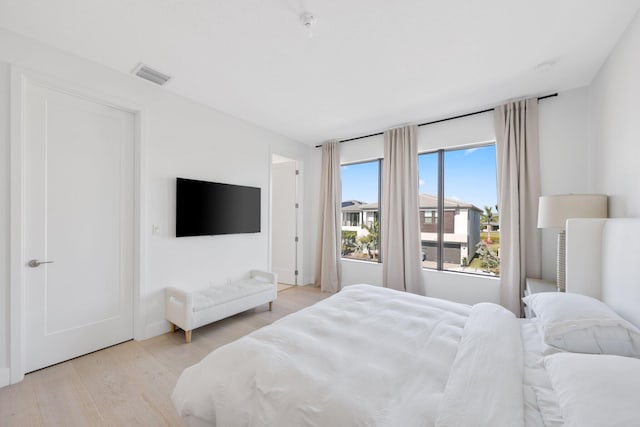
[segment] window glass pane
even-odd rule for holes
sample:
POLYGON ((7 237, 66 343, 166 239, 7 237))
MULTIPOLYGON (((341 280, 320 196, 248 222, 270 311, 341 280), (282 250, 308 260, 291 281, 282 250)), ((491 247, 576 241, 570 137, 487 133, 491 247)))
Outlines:
POLYGON ((496 184, 496 158, 495 145, 444 151, 444 206, 443 269, 483 274, 499 275, 499 259, 500 233, 498 229, 497 195, 496 184))
POLYGON ((438 222, 438 153, 429 153, 419 155, 418 159, 419 171, 419 212, 423 268, 437 268, 438 256, 437 248, 438 236, 437 232, 438 222))
POLYGON ((342 190, 342 237, 341 252, 343 258, 355 259, 375 262, 379 262, 379 169, 380 161, 375 161, 341 166, 342 190))

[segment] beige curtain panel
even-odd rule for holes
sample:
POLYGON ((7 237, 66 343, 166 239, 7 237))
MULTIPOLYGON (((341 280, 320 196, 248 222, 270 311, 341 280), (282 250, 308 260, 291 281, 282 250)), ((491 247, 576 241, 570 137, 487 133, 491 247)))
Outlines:
POLYGON ((413 125, 394 129, 384 132, 384 154, 381 223, 381 243, 383 262, 383 285, 390 288, 424 295, 424 287, 422 282, 418 195, 418 172, 417 127, 413 125))
POLYGON ((508 103, 495 109, 495 119, 499 218, 500 224, 501 304, 518 316, 522 314, 521 298, 523 294, 526 277, 540 277, 541 263, 541 254, 540 235, 537 224, 538 199, 540 195, 540 181, 538 127, 538 106, 536 98, 508 103))
POLYGON ((334 292, 341 290, 340 277, 341 221, 341 186, 339 141, 332 141, 322 145, 322 159, 321 184, 318 241, 317 246, 315 284, 321 287, 321 291, 334 292))

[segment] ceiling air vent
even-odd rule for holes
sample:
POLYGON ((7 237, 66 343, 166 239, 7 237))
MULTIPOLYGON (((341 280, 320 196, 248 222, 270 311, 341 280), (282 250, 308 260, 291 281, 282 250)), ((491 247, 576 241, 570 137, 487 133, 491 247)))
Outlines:
POLYGON ((171 78, 171 77, 148 66, 141 63, 134 69, 133 73, 137 76, 156 84, 162 86, 166 84, 171 78))

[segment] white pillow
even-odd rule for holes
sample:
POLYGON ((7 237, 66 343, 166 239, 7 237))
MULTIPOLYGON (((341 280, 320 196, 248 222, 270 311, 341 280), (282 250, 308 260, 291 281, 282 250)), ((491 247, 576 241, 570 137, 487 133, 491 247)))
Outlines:
POLYGON ((568 353, 559 353, 545 358, 544 364, 560 406, 566 427, 640 426, 640 410, 638 406, 638 396, 640 396, 640 359, 608 355, 595 355, 568 353))
POLYGON ((544 292, 530 295, 523 298, 523 302, 534 311, 542 326, 544 342, 548 345, 565 351, 581 353, 606 354, 640 357, 640 330, 623 319, 604 303, 593 298, 579 294, 558 292, 544 292))

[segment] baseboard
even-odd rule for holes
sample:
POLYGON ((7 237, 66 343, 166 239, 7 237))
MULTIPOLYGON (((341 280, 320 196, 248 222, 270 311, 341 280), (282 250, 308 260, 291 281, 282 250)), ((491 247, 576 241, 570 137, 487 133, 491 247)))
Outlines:
POLYGON ((144 336, 140 339, 148 339, 156 336, 161 335, 169 331, 169 322, 165 320, 155 322, 151 324, 147 325, 144 331, 144 336))
POLYGON ((0 388, 6 386, 10 384, 10 368, 0 368, 0 388))

